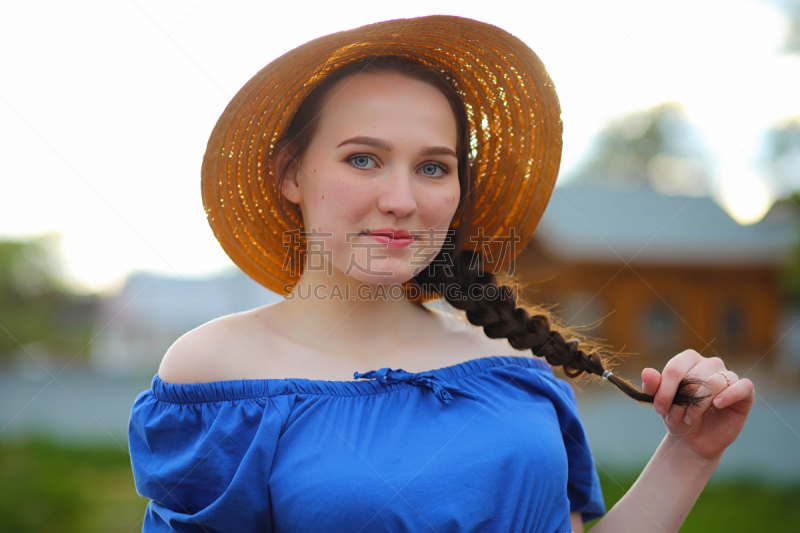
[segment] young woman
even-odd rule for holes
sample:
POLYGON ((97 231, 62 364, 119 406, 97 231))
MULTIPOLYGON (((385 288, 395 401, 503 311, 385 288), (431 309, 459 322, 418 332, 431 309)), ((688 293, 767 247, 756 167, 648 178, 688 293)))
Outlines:
POLYGON ((129 440, 137 491, 148 499, 144 531, 583 531, 583 522, 602 516, 593 531, 677 531, 727 447, 739 435, 753 401, 753 384, 725 369, 723 362, 689 350, 675 356, 661 372, 645 369, 643 392, 608 371, 601 352, 556 324, 545 311, 520 302, 499 275, 530 238, 551 193, 561 156, 561 124, 555 90, 537 56, 519 40, 494 26, 462 18, 438 16, 381 23, 317 39, 275 60, 244 86, 224 112, 212 134, 203 167, 203 193, 210 224, 224 249, 247 274, 287 298, 276 304, 218 318, 183 335, 167 352, 149 390, 139 395, 132 409, 129 440), (570 384, 554 376, 551 366, 561 366, 570 378, 586 372, 606 378, 632 398, 652 402, 667 424, 666 436, 634 487, 607 513, 570 384), (421 304, 440 297, 464 312, 468 325, 421 304))

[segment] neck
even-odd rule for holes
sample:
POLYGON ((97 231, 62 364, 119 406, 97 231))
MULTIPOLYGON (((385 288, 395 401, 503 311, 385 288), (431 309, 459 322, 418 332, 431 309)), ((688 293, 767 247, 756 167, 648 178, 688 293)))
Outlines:
POLYGON ((359 345, 380 346, 384 343, 399 345, 407 344, 410 336, 416 336, 424 324, 429 323, 429 310, 407 299, 400 283, 372 284, 356 280, 349 276, 329 276, 323 271, 306 271, 295 286, 291 295, 281 304, 286 322, 293 325, 294 333, 310 343, 318 343, 331 351, 359 345))

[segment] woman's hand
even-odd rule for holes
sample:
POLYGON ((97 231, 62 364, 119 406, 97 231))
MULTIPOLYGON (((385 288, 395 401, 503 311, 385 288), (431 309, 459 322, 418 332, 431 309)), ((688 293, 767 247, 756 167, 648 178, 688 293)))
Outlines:
POLYGON ((678 440, 702 459, 710 461, 718 460, 724 451, 739 435, 754 401, 754 387, 749 379, 739 379, 735 373, 726 369, 722 360, 718 357, 706 358, 693 350, 687 350, 671 358, 661 373, 651 367, 642 371, 643 391, 654 396, 654 407, 664 420, 670 435, 678 440), (671 404, 681 379, 688 375, 704 380, 706 384, 700 392, 712 394, 697 407, 683 407, 671 404), (730 387, 725 377, 730 380, 730 387))

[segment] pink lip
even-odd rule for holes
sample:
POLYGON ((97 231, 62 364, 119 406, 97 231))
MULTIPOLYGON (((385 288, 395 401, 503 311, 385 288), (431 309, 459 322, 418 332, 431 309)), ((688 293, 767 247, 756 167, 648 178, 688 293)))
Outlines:
POLYGON ((397 230, 390 228, 380 228, 382 229, 369 230, 363 234, 379 242, 385 243, 390 248, 401 248, 406 247, 412 243, 415 239, 407 230, 397 230))

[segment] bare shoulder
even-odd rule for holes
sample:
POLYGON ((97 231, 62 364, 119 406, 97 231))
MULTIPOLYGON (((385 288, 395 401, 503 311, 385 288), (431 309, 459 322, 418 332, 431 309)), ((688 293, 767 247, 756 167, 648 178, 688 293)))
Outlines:
POLYGON ((266 346, 261 342, 257 342, 253 339, 255 332, 252 326, 252 318, 254 310, 218 317, 189 331, 177 339, 165 353, 158 371, 159 378, 165 382, 177 384, 203 383, 233 379, 237 379, 238 374, 236 370, 240 365, 242 354, 253 350, 253 346, 266 346))
POLYGON ((211 320, 189 331, 177 339, 167 351, 163 358, 158 371, 159 378, 164 382, 180 384, 209 382, 218 380, 220 360, 224 359, 228 346, 228 342, 232 337, 230 331, 234 315, 228 315, 211 320))

